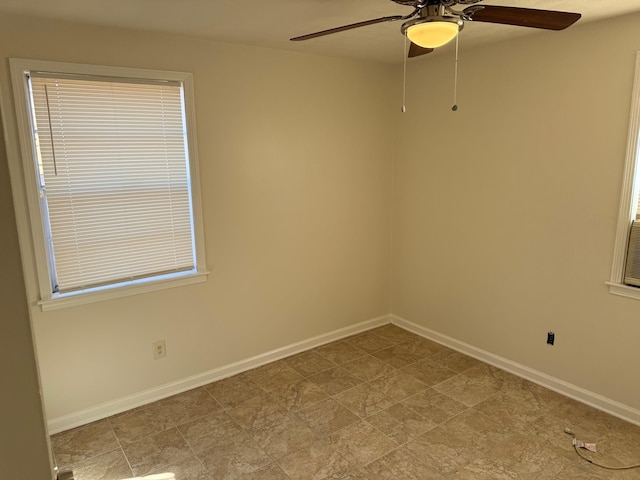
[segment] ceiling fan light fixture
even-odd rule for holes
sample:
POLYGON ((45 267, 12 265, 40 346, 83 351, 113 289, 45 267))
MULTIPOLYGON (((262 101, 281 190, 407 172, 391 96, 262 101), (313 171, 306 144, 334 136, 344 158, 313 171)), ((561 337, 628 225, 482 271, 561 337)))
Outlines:
POLYGON ((459 31, 463 28, 464 24, 462 20, 456 17, 420 17, 403 24, 401 29, 403 34, 405 34, 412 43, 424 48, 437 48, 446 44, 455 38, 459 31))

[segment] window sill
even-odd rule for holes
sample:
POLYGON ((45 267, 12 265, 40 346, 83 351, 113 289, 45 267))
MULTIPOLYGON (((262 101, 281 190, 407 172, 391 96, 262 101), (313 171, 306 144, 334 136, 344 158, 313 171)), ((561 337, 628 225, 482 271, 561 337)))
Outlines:
POLYGON ((101 287, 77 292, 62 294, 56 294, 51 298, 37 302, 43 311, 47 311, 65 308, 145 293, 203 282, 207 280, 209 272, 190 272, 185 274, 176 274, 139 281, 128 282, 117 286, 113 286, 101 287))
POLYGON ((612 294, 640 300, 640 287, 634 287, 623 284, 612 282, 605 282, 605 284, 609 286, 609 293, 612 294))

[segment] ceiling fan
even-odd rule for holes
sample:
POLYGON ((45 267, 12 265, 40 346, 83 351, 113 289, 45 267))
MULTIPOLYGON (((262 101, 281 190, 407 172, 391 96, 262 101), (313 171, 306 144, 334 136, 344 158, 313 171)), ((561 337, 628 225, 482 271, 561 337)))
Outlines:
POLYGON ((302 41, 383 22, 404 21, 400 31, 411 41, 408 56, 413 57, 429 53, 453 39, 464 26, 464 21, 484 22, 553 30, 562 30, 573 24, 582 16, 578 13, 513 7, 482 5, 474 5, 482 0, 391 0, 401 5, 413 7, 413 11, 407 15, 388 16, 346 25, 292 38, 291 41, 302 41), (457 5, 470 5, 460 10, 453 9, 457 5))

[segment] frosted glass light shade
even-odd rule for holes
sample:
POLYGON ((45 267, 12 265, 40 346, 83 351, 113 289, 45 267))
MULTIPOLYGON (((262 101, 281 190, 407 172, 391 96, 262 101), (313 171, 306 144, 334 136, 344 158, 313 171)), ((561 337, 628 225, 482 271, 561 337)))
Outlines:
POLYGON ((412 43, 424 48, 436 48, 444 45, 455 38, 459 30, 459 23, 448 21, 425 21, 427 22, 417 23, 410 26, 406 29, 407 36, 412 43))

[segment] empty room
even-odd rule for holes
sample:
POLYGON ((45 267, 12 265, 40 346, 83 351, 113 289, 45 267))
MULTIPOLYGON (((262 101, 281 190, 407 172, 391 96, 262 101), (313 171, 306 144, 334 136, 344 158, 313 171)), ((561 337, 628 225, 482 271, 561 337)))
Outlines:
POLYGON ((1 293, 0 350, 0 451, 5 477, 18 480, 148 480, 501 479, 640 479, 640 221, 640 161, 640 8, 635 1, 480 1, 410 0, 259 2, 139 0, 81 2, 77 0, 0 0, 0 104, 3 132, 0 148, 1 293))

